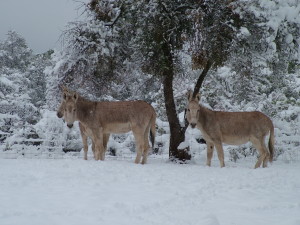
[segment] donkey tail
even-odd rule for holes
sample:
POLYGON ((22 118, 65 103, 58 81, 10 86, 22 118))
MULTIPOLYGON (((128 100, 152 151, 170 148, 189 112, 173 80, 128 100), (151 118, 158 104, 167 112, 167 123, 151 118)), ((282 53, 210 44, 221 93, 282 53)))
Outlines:
POLYGON ((151 118, 150 123, 150 140, 152 144, 152 149, 154 149, 155 138, 156 130, 156 124, 155 126, 156 120, 156 116, 155 111, 151 118))
POLYGON ((273 123, 270 129, 270 134, 269 141, 268 145, 270 154, 269 161, 271 162, 273 161, 274 153, 274 141, 275 143, 274 138, 274 128, 273 123))

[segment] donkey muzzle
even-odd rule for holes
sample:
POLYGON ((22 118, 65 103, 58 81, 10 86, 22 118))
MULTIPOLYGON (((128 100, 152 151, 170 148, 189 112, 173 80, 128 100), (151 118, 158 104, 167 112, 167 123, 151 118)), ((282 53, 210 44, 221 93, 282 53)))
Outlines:
POLYGON ((193 129, 196 127, 196 123, 192 123, 190 124, 193 129))
POLYGON ((67 124, 68 127, 71 128, 73 127, 73 124, 67 124))

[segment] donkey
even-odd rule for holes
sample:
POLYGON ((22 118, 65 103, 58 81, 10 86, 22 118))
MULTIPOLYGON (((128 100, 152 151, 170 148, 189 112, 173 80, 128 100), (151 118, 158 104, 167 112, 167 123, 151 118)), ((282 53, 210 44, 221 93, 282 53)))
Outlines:
MULTIPOLYGON (((83 144, 84 152, 84 159, 87 160, 88 145, 88 141, 87 140, 89 136, 90 138, 89 133, 88 128, 79 122, 79 127, 82 140, 83 144)), ((64 114, 65 108, 65 101, 62 101, 57 111, 57 114, 58 118, 62 118, 64 114)), ((109 139, 110 135, 108 132, 107 134, 103 134, 103 142, 104 152, 106 152, 109 139)), ((95 159, 95 144, 92 139, 92 149, 95 159)), ((64 90, 67 91, 67 89, 64 90)))
POLYGON ((142 156, 143 158, 141 163, 145 164, 147 161, 149 146, 148 138, 149 132, 153 148, 154 144, 155 138, 155 127, 156 115, 155 111, 151 105, 143 101, 96 102, 90 101, 83 98, 76 93, 68 90, 64 90, 63 93, 64 111, 63 115, 68 127, 72 128, 74 121, 79 121, 84 128, 84 132, 83 133, 92 138, 95 148, 95 160, 104 160, 105 156, 104 140, 103 136, 113 133, 124 133, 132 131, 136 141, 137 155, 134 163, 140 163, 142 156))
POLYGON ((187 92, 188 101, 187 112, 187 120, 192 128, 198 127, 207 143, 207 165, 211 167, 211 161, 213 154, 214 147, 216 147, 221 168, 225 166, 224 159, 224 153, 222 143, 225 143, 231 145, 239 145, 244 144, 250 141, 254 146, 259 151, 260 155, 255 165, 255 168, 260 167, 263 161, 263 167, 267 167, 267 161, 272 162, 274 153, 274 127, 272 122, 269 117, 258 111, 250 112, 230 112, 214 111, 206 108, 199 104, 200 98, 199 92, 194 98, 192 91, 187 92), (265 146, 265 137, 270 134, 268 145, 269 149, 265 146))

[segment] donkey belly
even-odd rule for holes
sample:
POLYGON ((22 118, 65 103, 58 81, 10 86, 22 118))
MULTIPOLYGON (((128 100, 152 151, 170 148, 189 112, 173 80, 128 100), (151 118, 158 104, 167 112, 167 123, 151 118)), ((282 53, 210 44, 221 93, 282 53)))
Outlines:
POLYGON ((250 138, 249 137, 235 136, 224 136, 223 134, 223 138, 222 142, 229 145, 241 145, 246 143, 250 141, 250 138))
POLYGON ((104 127, 104 132, 107 133, 126 133, 132 130, 131 129, 130 123, 109 123, 111 124, 106 124, 104 127))

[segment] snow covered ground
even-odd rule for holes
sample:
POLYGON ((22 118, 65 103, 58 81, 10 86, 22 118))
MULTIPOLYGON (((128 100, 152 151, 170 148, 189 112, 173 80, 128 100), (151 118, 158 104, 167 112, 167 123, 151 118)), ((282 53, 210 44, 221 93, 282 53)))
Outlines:
POLYGON ((170 163, 165 159, 151 156, 147 165, 135 165, 132 158, 117 159, 110 157, 103 162, 97 162, 91 159, 86 161, 79 158, 59 159, 0 159, 0 225, 91 225, 95 224, 108 225, 222 225, 300 225, 300 161, 285 163, 283 159, 276 161, 266 169, 253 169, 254 160, 241 160, 237 163, 227 162, 226 168, 219 168, 219 162, 215 159, 211 168, 204 166, 205 158, 186 165, 182 165, 170 163))

